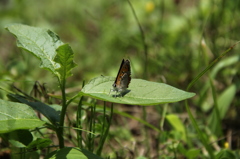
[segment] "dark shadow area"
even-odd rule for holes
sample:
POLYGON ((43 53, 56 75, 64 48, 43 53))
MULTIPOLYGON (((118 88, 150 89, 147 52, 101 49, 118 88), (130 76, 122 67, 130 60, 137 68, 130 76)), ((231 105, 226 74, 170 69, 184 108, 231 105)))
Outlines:
POLYGON ((131 91, 132 90, 127 90, 123 92, 118 94, 112 95, 112 97, 123 97, 131 91))

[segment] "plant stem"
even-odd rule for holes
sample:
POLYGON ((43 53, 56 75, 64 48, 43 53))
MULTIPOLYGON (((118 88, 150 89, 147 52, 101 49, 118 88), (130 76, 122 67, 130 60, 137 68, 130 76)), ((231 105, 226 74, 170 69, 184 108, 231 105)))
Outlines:
POLYGON ((106 102, 104 102, 104 118, 103 116, 104 124, 103 122, 104 126, 104 130, 102 127, 102 130, 101 135, 102 135, 100 140, 98 149, 97 150, 96 154, 100 156, 101 154, 104 143, 108 135, 110 126, 111 124, 113 113, 113 104, 111 104, 111 108, 110 113, 109 121, 107 126, 105 130, 105 128, 106 120, 105 122, 106 118, 106 102))
POLYGON ((133 7, 131 2, 129 1, 131 0, 127 0, 132 11, 134 17, 136 21, 140 31, 141 35, 142 43, 144 50, 145 59, 144 60, 144 67, 143 78, 145 78, 146 80, 147 76, 147 67, 148 63, 147 65, 148 57, 148 47, 146 42, 145 37, 144 31, 139 21, 135 11, 133 7))
POLYGON ((91 134, 92 139, 90 144, 91 146, 91 152, 95 151, 94 150, 94 144, 95 132, 95 128, 96 114, 96 100, 94 100, 93 111, 93 115, 94 113, 93 118, 93 123, 92 128, 93 126, 92 132, 92 136, 91 134))
POLYGON ((200 129, 194 117, 193 116, 193 115, 188 105, 188 101, 186 99, 185 104, 185 106, 189 116, 190 120, 192 123, 194 127, 197 132, 198 136, 200 140, 203 144, 209 154, 210 158, 214 158, 214 156, 213 151, 211 147, 208 143, 208 139, 205 137, 204 136, 204 135, 200 129))
POLYGON ((88 134, 88 139, 87 144, 88 150, 92 152, 92 145, 91 145, 93 138, 92 131, 93 129, 93 123, 94 121, 92 116, 96 115, 94 113, 94 106, 91 106, 90 108, 91 116, 89 120, 89 129, 88 127, 90 133, 91 131, 91 133, 88 134))
POLYGON ((77 128, 78 126, 79 130, 77 130, 77 138, 78 146, 81 150, 83 148, 82 143, 82 121, 81 123, 82 115, 82 104, 83 96, 81 96, 79 102, 77 109, 77 117, 76 122, 77 120, 77 128))
MULTIPOLYGON (((76 122, 77 120, 77 128, 78 126, 79 130, 77 130, 77 138, 78 146, 81 150, 83 147, 82 142, 83 138, 82 137, 82 106, 83 96, 81 95, 78 105, 77 110, 77 117, 76 122)), ((83 81, 82 85, 82 89, 84 87, 85 83, 85 81, 83 81)))
POLYGON ((60 118, 60 124, 56 131, 57 131, 57 133, 59 141, 59 146, 60 148, 64 148, 64 142, 63 133, 64 121, 67 107, 66 102, 65 86, 66 81, 63 77, 60 87, 61 87, 62 95, 62 108, 60 118))

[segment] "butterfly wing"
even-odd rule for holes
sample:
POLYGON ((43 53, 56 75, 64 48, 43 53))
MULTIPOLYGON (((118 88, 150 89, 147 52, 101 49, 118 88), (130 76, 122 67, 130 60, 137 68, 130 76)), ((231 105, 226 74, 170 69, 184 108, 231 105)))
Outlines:
POLYGON ((129 84, 131 80, 130 74, 131 76, 130 61, 128 60, 124 60, 124 58, 120 67, 119 71, 114 84, 113 85, 117 90, 118 91, 120 92, 126 90, 126 87, 127 89, 129 84))

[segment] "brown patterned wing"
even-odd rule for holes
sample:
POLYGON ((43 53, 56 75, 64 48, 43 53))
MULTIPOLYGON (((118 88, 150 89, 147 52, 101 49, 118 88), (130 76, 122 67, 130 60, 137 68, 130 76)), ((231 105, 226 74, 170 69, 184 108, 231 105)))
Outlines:
POLYGON ((126 87, 127 89, 131 80, 131 74, 130 61, 128 60, 124 60, 123 58, 123 60, 120 67, 118 74, 115 81, 113 85, 117 90, 118 91, 122 91, 126 89, 126 87))

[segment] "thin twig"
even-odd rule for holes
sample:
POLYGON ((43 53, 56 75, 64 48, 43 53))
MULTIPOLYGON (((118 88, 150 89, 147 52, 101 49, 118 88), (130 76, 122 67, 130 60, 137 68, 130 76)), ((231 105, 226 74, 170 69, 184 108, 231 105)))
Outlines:
POLYGON ((145 78, 146 80, 147 76, 147 67, 148 51, 148 47, 145 40, 145 35, 141 25, 138 19, 135 11, 130 1, 131 0, 127 0, 133 13, 135 19, 139 28, 141 35, 141 37, 144 49, 145 60, 144 63, 144 69, 143 78, 145 78))

